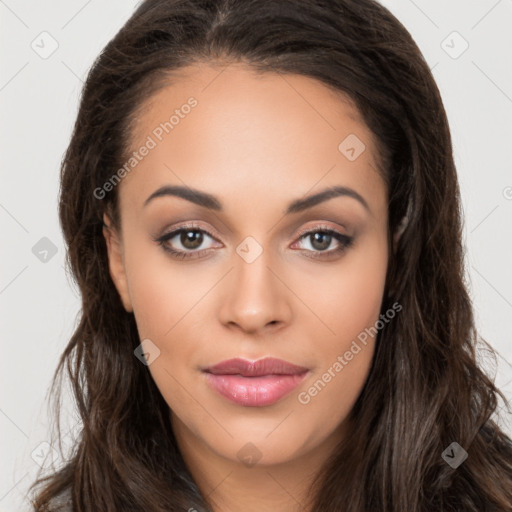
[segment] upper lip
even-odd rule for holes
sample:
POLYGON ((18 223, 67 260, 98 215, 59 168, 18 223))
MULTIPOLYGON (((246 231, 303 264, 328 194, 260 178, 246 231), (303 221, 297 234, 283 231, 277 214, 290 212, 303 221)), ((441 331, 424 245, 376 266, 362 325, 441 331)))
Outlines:
POLYGON ((283 360, 269 357, 255 361, 251 361, 240 358, 236 358, 223 361, 213 366, 208 367, 204 371, 210 373, 220 375, 234 375, 238 374, 249 377, 254 377, 268 375, 297 375, 308 371, 308 368, 298 366, 283 360))

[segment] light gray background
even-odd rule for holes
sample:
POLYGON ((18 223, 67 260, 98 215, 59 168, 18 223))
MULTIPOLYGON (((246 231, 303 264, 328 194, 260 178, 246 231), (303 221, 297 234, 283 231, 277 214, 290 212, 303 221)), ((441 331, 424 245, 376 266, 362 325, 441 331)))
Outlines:
MULTIPOLYGON (((2 463, 0 483, 0 511, 30 510, 24 494, 40 467, 43 455, 50 453, 46 395, 57 361, 73 330, 79 306, 78 296, 64 273, 64 247, 57 218, 57 201, 59 164, 70 137, 83 80, 95 57, 131 14, 137 2, 133 0, 87 0, 47 1, 0 0, 0 34, 2 57, 0 66, 1 170, 0 206, 1 240, 0 294, 2 337, 0 419, 2 442, 2 463), (46 236, 57 249, 56 255, 44 253, 42 238, 46 236), (46 55, 55 43, 59 46, 50 56, 46 55)), ((448 112, 463 198, 468 277, 479 331, 500 353, 496 382, 511 400, 512 396, 512 351, 510 321, 512 314, 512 166, 510 154, 512 143, 512 0, 387 0, 383 2, 411 32, 432 68, 448 112)), ((511 433, 510 417, 501 424, 511 433)), ((72 404, 68 400, 69 418, 72 426, 72 404)))

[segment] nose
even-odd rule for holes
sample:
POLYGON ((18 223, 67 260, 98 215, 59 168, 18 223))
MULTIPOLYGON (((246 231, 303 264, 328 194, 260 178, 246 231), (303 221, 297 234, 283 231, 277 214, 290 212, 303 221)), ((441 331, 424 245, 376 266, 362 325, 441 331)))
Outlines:
POLYGON ((222 324, 232 329, 238 329, 251 334, 265 334, 281 329, 290 322, 292 316, 291 299, 293 294, 286 285, 286 280, 282 274, 266 255, 268 251, 264 251, 256 260, 249 263, 235 253, 234 258, 234 267, 226 279, 220 303, 219 317, 222 324))

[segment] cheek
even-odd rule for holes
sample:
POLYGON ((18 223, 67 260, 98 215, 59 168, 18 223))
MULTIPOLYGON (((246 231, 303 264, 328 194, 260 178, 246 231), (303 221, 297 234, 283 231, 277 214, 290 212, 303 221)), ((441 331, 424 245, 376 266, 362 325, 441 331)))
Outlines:
POLYGON ((387 264, 387 246, 384 241, 376 239, 368 250, 353 253, 344 260, 338 271, 330 274, 328 280, 322 279, 320 274, 306 281, 300 293, 307 293, 308 303, 317 316, 309 315, 307 329, 315 343, 317 365, 313 374, 297 396, 298 402, 302 405, 304 414, 324 418, 323 430, 328 431, 332 429, 349 414, 363 387, 369 372, 373 357, 378 323, 385 283, 387 264), (319 326, 323 334, 318 334, 318 317, 325 326, 319 326))
POLYGON ((345 254, 340 262, 330 267, 321 265, 315 266, 309 264, 308 270, 294 272, 293 285, 294 290, 304 301, 314 314, 305 315, 301 320, 309 323, 311 329, 318 328, 316 338, 323 339, 323 354, 332 354, 334 350, 341 350, 364 329, 377 321, 380 311, 386 278, 387 264, 387 245, 384 237, 373 237, 345 254))
POLYGON ((312 436, 318 436, 323 437, 334 431, 349 415, 366 381, 374 352, 374 343, 368 343, 368 345, 347 343, 342 349, 342 347, 320 368, 297 394, 297 409, 303 421, 308 422, 314 417, 315 426, 312 430, 312 436), (349 353, 351 359, 346 358, 349 353))
POLYGON ((200 272, 194 271, 194 266, 189 264, 181 265, 172 259, 159 247, 150 243, 127 244, 126 259, 126 265, 130 294, 140 336, 162 340, 173 337, 176 331, 190 320, 192 311, 194 307, 212 284, 214 279, 211 271, 200 272))
POLYGON ((190 397, 195 385, 193 367, 201 350, 193 341, 197 316, 206 302, 205 294, 214 283, 216 278, 210 274, 202 276, 192 270, 192 266, 185 265, 181 268, 170 261, 165 253, 152 249, 145 252, 144 257, 137 260, 137 255, 132 251, 132 260, 128 261, 130 292, 139 336, 141 340, 148 339, 159 349, 159 355, 147 368, 164 399, 172 410, 180 411, 180 416, 193 430, 195 425, 208 420, 203 409, 190 397))
POLYGON ((186 392, 192 388, 191 382, 199 375, 197 366, 213 359, 204 355, 215 318, 213 314, 215 302, 215 285, 225 272, 224 268, 205 262, 197 264, 184 263, 173 260, 160 247, 138 241, 131 244, 127 236, 126 243, 126 265, 130 294, 140 340, 149 339, 159 349, 159 355, 149 367, 152 376, 168 404, 184 403, 186 410, 190 409, 190 397, 186 392))

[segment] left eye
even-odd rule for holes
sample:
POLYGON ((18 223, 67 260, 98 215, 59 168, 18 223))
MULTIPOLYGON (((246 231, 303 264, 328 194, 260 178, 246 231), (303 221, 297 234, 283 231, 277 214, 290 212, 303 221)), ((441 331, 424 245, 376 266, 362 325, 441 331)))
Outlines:
POLYGON ((309 245, 313 249, 305 248, 309 250, 322 251, 326 251, 331 246, 332 242, 336 240, 333 235, 333 234, 326 231, 313 231, 315 232, 308 233, 302 236, 300 240, 309 240, 309 245))
MULTIPOLYGON (((317 252, 332 252, 327 250, 335 240, 342 245, 348 245, 349 237, 332 230, 317 230, 315 231, 310 231, 302 235, 299 240, 309 240, 309 244, 313 251, 317 252)), ((307 248, 306 248, 308 250, 312 250, 307 248)))

